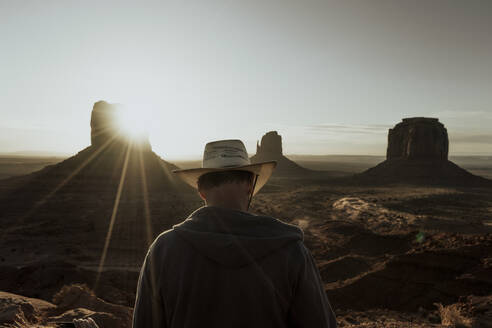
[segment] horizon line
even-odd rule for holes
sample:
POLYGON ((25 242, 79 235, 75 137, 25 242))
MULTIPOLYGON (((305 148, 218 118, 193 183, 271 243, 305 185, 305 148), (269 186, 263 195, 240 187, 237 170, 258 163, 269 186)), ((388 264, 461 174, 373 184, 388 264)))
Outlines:
MULTIPOLYGON (((72 152, 41 151, 35 150, 23 151, 0 152, 0 157, 17 157, 40 158, 68 158, 75 155, 80 151, 72 152)), ((368 154, 361 153, 357 154, 349 153, 327 153, 323 154, 303 153, 290 153, 288 154, 282 154, 287 157, 291 156, 294 157, 319 157, 317 158, 334 156, 345 157, 386 157, 386 154, 368 154)), ((188 161, 202 161, 202 155, 198 155, 170 156, 165 156, 159 152, 154 151, 158 156, 167 161, 185 162, 188 161)), ((458 153, 456 154, 449 154, 449 157, 492 157, 492 153, 458 153)), ((254 153, 248 155, 253 157, 254 153)))

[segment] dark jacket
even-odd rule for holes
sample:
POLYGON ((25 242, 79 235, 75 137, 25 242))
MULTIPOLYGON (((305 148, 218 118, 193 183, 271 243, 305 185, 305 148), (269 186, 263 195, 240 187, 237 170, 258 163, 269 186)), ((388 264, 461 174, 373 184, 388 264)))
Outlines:
POLYGON ((160 235, 150 247, 142 268, 139 279, 133 321, 133 328, 167 327, 178 328, 211 327, 215 328, 264 327, 311 327, 315 328, 336 327, 336 322, 313 258, 302 242, 303 236, 301 229, 270 217, 216 207, 206 206, 197 210, 185 221, 160 235))

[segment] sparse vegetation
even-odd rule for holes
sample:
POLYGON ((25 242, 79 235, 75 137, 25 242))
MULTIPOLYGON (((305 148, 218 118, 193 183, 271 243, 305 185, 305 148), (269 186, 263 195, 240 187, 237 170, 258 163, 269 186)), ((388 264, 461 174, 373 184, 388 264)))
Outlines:
POLYGON ((439 308, 438 309, 441 319, 441 324, 447 326, 458 328, 472 328, 472 320, 465 317, 462 313, 461 306, 459 303, 445 306, 439 303, 435 305, 439 308))
POLYGON ((60 305, 68 296, 69 295, 73 294, 73 290, 78 290, 83 292, 91 296, 95 296, 94 292, 85 284, 69 284, 71 285, 66 285, 61 288, 53 297, 52 302, 57 305, 60 305))

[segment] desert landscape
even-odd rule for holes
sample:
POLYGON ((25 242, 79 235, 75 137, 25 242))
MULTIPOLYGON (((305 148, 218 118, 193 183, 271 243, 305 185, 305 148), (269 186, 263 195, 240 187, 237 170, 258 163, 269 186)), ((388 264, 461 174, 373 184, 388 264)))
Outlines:
MULTIPOLYGON (((169 286, 179 288, 177 301, 164 300, 184 312, 172 310, 167 323, 206 324, 234 320, 246 327, 246 319, 289 326, 295 321, 321 320, 333 327, 333 317, 322 292, 324 288, 340 328, 492 328, 492 1, 476 0, 391 1, 387 0, 266 0, 230 1, 0 0, 0 328, 63 328, 76 326, 75 319, 91 319, 101 328, 131 328, 133 315, 145 322, 149 317, 137 309, 151 298, 135 295, 141 269, 151 267, 148 282, 154 278, 152 263, 161 264, 161 295, 169 294, 169 286), (224 172, 202 178, 202 197, 211 205, 274 217, 303 231, 266 218, 291 233, 273 240, 279 248, 264 247, 266 228, 259 224, 258 244, 249 237, 258 226, 242 220, 248 233, 237 232, 208 254, 222 253, 236 260, 229 246, 243 238, 276 273, 267 275, 248 265, 253 277, 243 271, 216 270, 215 262, 202 261, 193 236, 172 260, 144 261, 155 238, 183 221, 205 204, 196 189, 200 172, 246 165, 255 176, 251 193, 248 172, 224 172), (264 251, 276 252, 295 239, 299 254, 289 253, 284 267, 274 264, 264 251), (236 177, 241 184, 216 187, 218 179, 236 177), (182 266, 180 273, 163 280, 165 269, 182 266), (184 275, 193 272, 193 284, 184 275), (194 261, 183 260, 192 253, 194 261), (212 274, 204 273, 210 264, 212 274)), ((223 237, 224 225, 205 221, 221 235, 202 239, 213 244, 223 237)), ((159 315, 169 316, 167 304, 158 308, 159 315)), ((252 264, 250 253, 239 250, 252 264)))
MULTIPOLYGON (((460 158, 448 160, 449 143, 446 128, 436 118, 404 118, 389 131, 387 156, 284 156, 282 146, 289 139, 274 131, 267 132, 260 140, 251 161, 277 160, 279 166, 272 179, 253 200, 252 212, 272 216, 303 229, 305 243, 314 256, 340 327, 490 327, 492 322, 492 189, 490 158, 460 158)), ((196 162, 169 163, 155 153, 147 139, 130 140, 117 134, 111 125, 115 109, 111 104, 102 101, 94 104, 91 119, 91 146, 64 160, 21 158, 17 163, 25 168, 3 170, 6 177, 0 181, 0 327, 56 327, 75 318, 91 317, 102 327, 130 327, 139 270, 149 245, 157 235, 183 220, 202 203, 196 193, 172 174, 173 168, 197 166, 196 162)), ((5 156, 4 164, 13 159, 5 156)))

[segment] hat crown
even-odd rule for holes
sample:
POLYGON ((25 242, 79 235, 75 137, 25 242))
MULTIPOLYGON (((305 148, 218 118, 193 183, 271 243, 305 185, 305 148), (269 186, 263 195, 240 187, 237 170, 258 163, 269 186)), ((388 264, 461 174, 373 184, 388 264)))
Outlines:
POLYGON ((210 142, 206 144, 203 156, 202 164, 202 168, 221 168, 234 167, 248 165, 251 163, 245 147, 241 140, 220 140, 218 141, 210 142))

